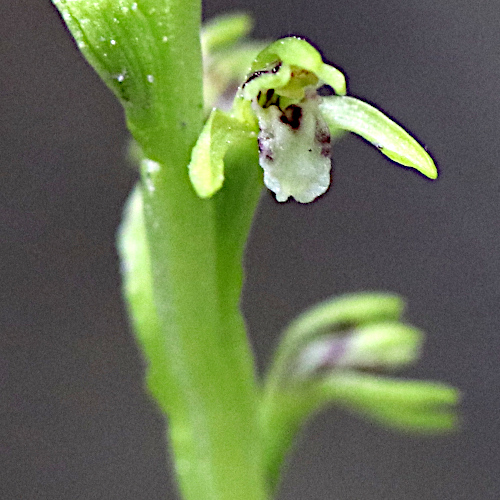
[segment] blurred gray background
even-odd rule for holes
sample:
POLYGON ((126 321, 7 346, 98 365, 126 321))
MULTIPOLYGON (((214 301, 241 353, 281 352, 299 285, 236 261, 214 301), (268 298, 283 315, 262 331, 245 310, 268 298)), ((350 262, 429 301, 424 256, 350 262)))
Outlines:
MULTIPOLYGON (((372 101, 412 131, 429 149, 440 167, 440 178, 435 183, 391 163, 360 139, 348 137, 335 147, 332 190, 311 206, 276 203, 268 192, 263 195, 246 260, 247 276, 243 305, 260 368, 265 366, 282 327, 302 309, 331 295, 360 290, 392 290, 409 298, 408 319, 429 333, 423 360, 409 375, 451 382, 463 390, 463 431, 455 436, 428 439, 395 434, 337 411, 325 413, 311 423, 298 446, 281 491, 280 500, 325 499, 352 500, 495 500, 500 498, 500 362, 500 220, 498 216, 500 201, 500 4, 495 0, 464 1, 404 0, 296 0, 246 1, 206 0, 206 17, 230 8, 252 11, 257 19, 255 35, 266 39, 292 34, 305 35, 322 48, 326 58, 348 73, 350 94, 372 101)), ((136 177, 124 160, 127 135, 119 105, 77 51, 49 0, 2 0, 0 7, 0 382, 0 498, 7 500, 56 499, 177 499, 164 452, 163 421, 142 388, 143 363, 129 330, 120 295, 119 267, 113 241, 124 201, 136 177)))

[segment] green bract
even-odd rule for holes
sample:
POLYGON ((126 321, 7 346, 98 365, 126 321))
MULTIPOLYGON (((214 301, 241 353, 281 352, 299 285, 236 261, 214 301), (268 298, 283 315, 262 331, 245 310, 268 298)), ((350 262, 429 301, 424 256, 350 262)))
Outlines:
MULTIPOLYGON (((203 197, 212 196, 223 184, 223 157, 230 145, 236 130, 244 130, 245 126, 258 131, 259 162, 264 171, 264 184, 275 193, 278 201, 286 201, 290 196, 302 203, 311 202, 329 188, 331 165, 330 161, 331 137, 342 131, 354 132, 371 142, 392 160, 404 166, 413 167, 431 179, 437 178, 437 171, 433 161, 426 151, 403 129, 378 110, 360 100, 346 96, 346 83, 344 75, 337 69, 323 62, 321 55, 312 45, 300 38, 288 37, 271 44, 257 55, 235 97, 231 114, 224 120, 210 118, 193 152, 190 168, 192 182, 198 194, 203 197), (328 97, 318 96, 317 89, 324 85, 330 86, 337 95, 328 97), (223 147, 216 146, 221 140, 226 142, 223 147), (217 156, 209 161, 209 152, 217 156)), ((229 30, 230 40, 233 33, 229 30)))
POLYGON ((224 170, 223 159, 232 142, 247 139, 255 139, 256 135, 252 129, 243 122, 239 121, 232 116, 214 108, 207 121, 192 153, 192 158, 189 167, 189 174, 192 183, 200 197, 209 197, 221 188, 224 180, 224 170))

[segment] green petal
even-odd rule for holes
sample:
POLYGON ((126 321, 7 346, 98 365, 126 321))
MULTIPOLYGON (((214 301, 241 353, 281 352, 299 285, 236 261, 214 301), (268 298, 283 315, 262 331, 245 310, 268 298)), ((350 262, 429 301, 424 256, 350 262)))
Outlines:
POLYGON ((390 119, 380 111, 367 103, 351 97, 332 96, 323 98, 320 108, 325 120, 333 131, 340 129, 354 132, 373 144, 384 154, 394 161, 402 165, 416 169, 424 175, 432 179, 436 179, 438 174, 436 167, 432 159, 422 146, 401 127, 390 119))
POLYGON ((290 81, 292 73, 290 65, 283 63, 280 66, 280 61, 275 59, 272 63, 259 67, 262 68, 251 73, 242 87, 242 94, 245 99, 250 100, 257 96, 259 92, 263 90, 280 88, 285 86, 290 81))
POLYGON ((191 161, 189 165, 189 174, 191 182, 197 194, 202 198, 209 198, 221 188, 224 180, 224 166, 223 159, 228 149, 234 141, 256 138, 256 132, 245 124, 232 116, 215 108, 210 115, 192 151, 191 161))

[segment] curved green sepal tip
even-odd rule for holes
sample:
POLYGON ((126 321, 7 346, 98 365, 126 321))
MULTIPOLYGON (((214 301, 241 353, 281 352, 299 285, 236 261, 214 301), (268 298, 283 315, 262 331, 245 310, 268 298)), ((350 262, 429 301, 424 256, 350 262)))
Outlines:
POLYGON ((271 63, 277 59, 287 64, 297 66, 315 73, 320 69, 323 63, 321 55, 313 46, 303 39, 296 37, 287 37, 278 40, 272 43, 258 55, 251 68, 251 71, 257 71, 267 64, 271 63))
POLYGON ((224 157, 227 151, 234 141, 239 141, 257 136, 254 131, 241 121, 222 111, 214 109, 210 115, 192 151, 191 160, 189 164, 189 174, 191 182, 197 194, 202 198, 208 198, 215 194, 222 186, 224 179, 224 157))
POLYGON ((356 133, 377 147, 384 154, 392 160, 404 166, 413 168, 431 179, 436 179, 438 175, 437 169, 433 160, 425 150, 411 135, 376 108, 360 100, 350 97, 331 96, 324 98, 319 106, 324 118, 332 130, 341 129, 356 133))

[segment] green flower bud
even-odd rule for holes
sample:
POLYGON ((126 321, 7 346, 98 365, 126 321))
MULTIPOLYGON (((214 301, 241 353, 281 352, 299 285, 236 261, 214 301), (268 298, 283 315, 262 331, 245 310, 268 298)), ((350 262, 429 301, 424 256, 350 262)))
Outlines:
POLYGON ((405 367, 419 358, 423 337, 422 333, 416 329, 401 323, 391 322, 369 324, 355 328, 341 335, 327 335, 311 342, 304 348, 298 357, 294 371, 298 377, 303 378, 320 375, 337 370, 347 370, 354 369, 364 371, 382 372, 391 371, 405 367))

